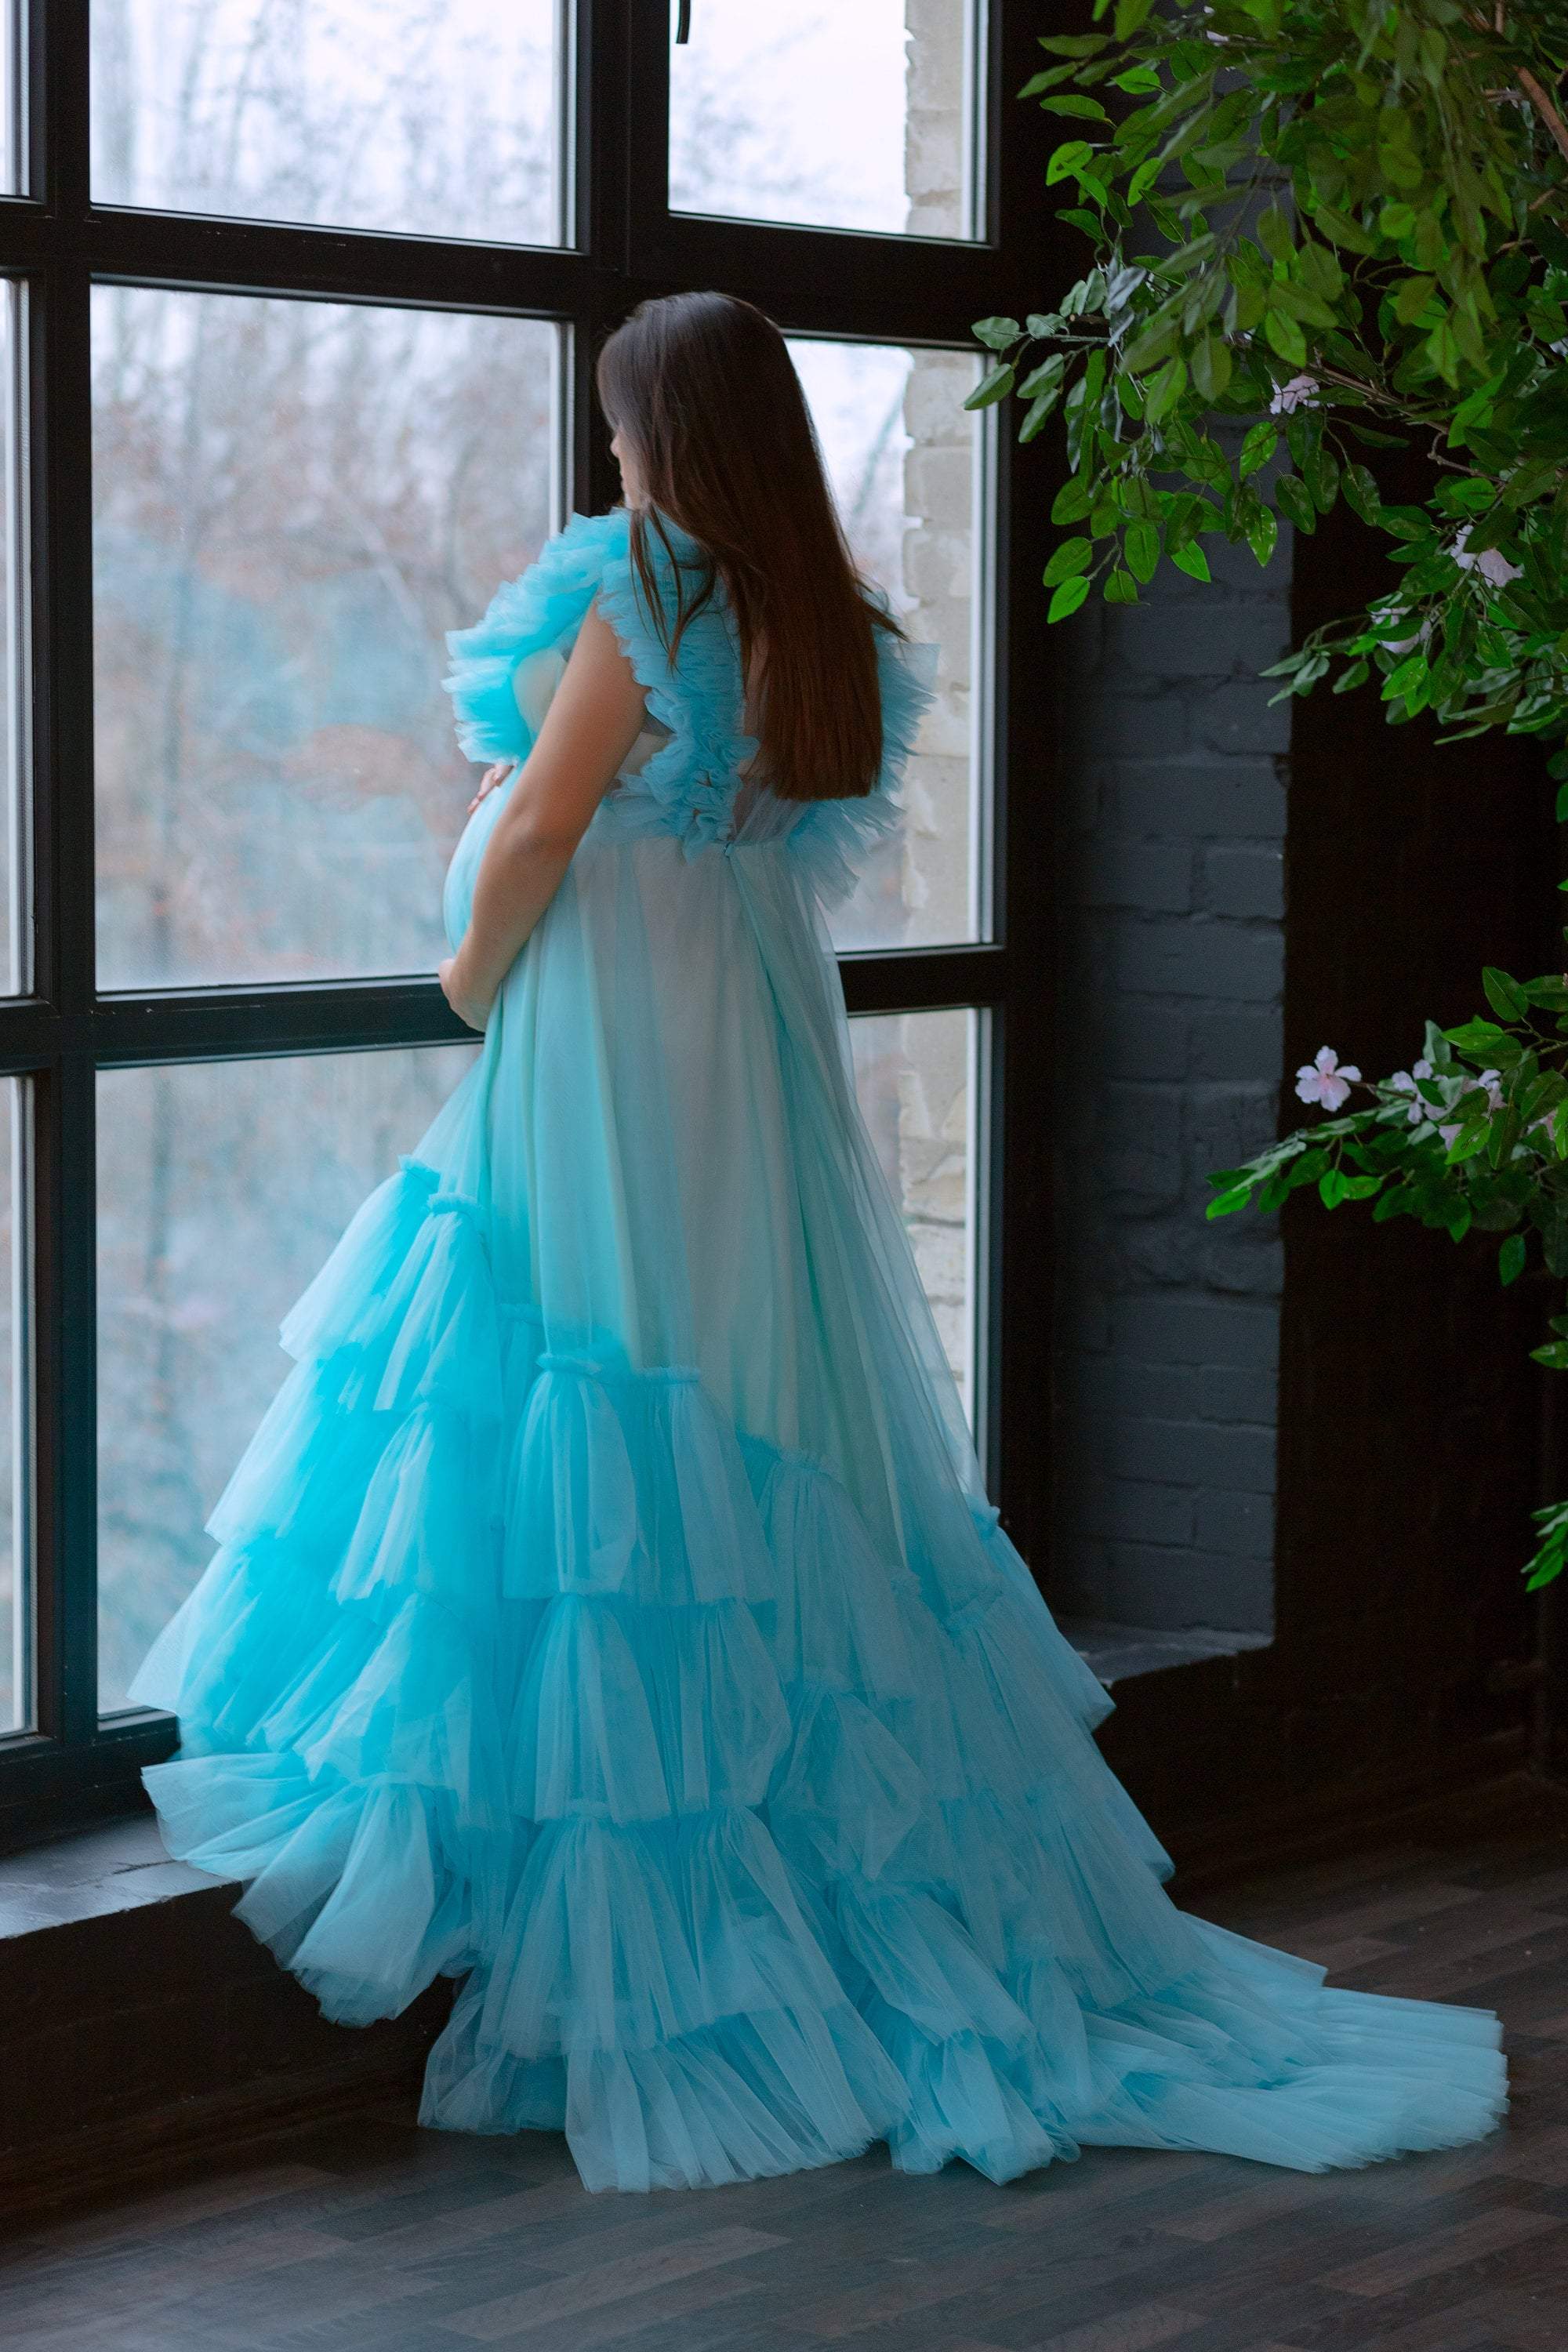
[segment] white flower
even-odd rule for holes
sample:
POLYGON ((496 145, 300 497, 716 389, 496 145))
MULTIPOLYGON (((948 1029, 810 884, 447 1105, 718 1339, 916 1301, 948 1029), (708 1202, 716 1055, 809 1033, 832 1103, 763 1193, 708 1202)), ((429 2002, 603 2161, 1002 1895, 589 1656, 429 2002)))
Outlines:
POLYGON ((1498 549, 1486 549, 1476 554, 1468 553, 1468 547, 1470 526, 1467 525, 1452 543, 1449 551, 1457 564, 1464 571, 1477 571, 1493 586, 1502 588, 1521 575, 1521 567, 1510 563, 1498 549))
MULTIPOLYGON (((1500 1082, 1500 1074, 1495 1070, 1485 1070, 1477 1078, 1468 1078, 1460 1084, 1452 1098, 1452 1104, 1456 1105, 1479 1090, 1485 1093, 1489 1113, 1494 1115, 1503 1108, 1504 1097, 1500 1082)), ((1461 1122, 1439 1123, 1437 1130, 1445 1145, 1449 1148, 1460 1131, 1461 1122)), ((1427 1116, 1436 1121, 1437 1112, 1428 1109, 1427 1116)))
POLYGON ((1477 568, 1493 586, 1503 587, 1521 574, 1522 567, 1510 564, 1496 549, 1482 551, 1477 560, 1477 568))
MULTIPOLYGON (((1415 634, 1396 640, 1385 639, 1380 640, 1386 649, 1396 656, 1403 656, 1422 641, 1424 631, 1418 628, 1415 634)), ((1372 605, 1368 616, 1376 624, 1381 625, 1402 616, 1399 606, 1391 603, 1372 605)))
POLYGON ((1429 1060, 1423 1058, 1415 1062, 1412 1072, 1395 1071, 1386 1083, 1394 1091, 1412 1097, 1411 1106, 1406 1114, 1407 1123, 1416 1127, 1435 1114, 1420 1093, 1418 1081, 1432 1079, 1433 1072, 1429 1060))
POLYGON ((1302 405, 1316 405, 1314 396, 1320 389, 1319 380, 1309 373, 1299 373, 1284 384, 1276 387, 1270 404, 1270 415, 1290 415, 1302 405))
POLYGON ((1352 1083, 1360 1081, 1362 1073, 1357 1066, 1341 1065, 1334 1050, 1326 1046, 1320 1049, 1312 1063, 1298 1068, 1295 1094, 1305 1102, 1321 1104, 1331 1111, 1338 1109, 1349 1097, 1352 1083))

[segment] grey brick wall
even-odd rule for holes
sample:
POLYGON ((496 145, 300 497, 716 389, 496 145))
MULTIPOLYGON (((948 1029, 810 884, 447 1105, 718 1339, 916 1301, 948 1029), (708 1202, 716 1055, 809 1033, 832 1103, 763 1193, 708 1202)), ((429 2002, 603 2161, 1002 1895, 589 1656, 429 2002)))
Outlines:
POLYGON ((1135 608, 1089 607, 1071 624, 1064 658, 1071 701, 1060 782, 1058 1165, 1058 1507, 1052 1602, 1064 1613, 1156 1629, 1271 1630, 1277 1371, 1281 1255, 1274 1223, 1249 1216, 1207 1224, 1205 1171, 1245 1157, 1274 1132, 1281 1073, 1283 850, 1289 712, 1256 677, 1289 640, 1289 546, 1260 574, 1249 553, 1207 541, 1214 584, 1167 577, 1135 608))

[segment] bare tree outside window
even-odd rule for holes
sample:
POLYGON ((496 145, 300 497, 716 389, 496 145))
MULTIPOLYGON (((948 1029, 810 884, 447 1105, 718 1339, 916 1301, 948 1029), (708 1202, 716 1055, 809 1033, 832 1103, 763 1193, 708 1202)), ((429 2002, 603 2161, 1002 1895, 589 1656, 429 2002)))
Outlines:
POLYGON ((100 980, 118 988, 430 970, 439 954, 438 889, 467 795, 441 677, 444 631, 475 617, 493 589, 535 554, 552 522, 557 331, 539 322, 271 299, 101 288, 95 296, 95 642, 100 980))
POLYGON ((563 240, 563 0, 92 0, 93 188, 99 202, 376 230, 545 245, 563 240))
POLYGON ((674 209, 733 217, 882 232, 963 237, 973 235, 965 99, 970 69, 973 0, 794 0, 794 5, 763 7, 755 0, 700 0, 687 42, 671 49, 670 200, 674 209))

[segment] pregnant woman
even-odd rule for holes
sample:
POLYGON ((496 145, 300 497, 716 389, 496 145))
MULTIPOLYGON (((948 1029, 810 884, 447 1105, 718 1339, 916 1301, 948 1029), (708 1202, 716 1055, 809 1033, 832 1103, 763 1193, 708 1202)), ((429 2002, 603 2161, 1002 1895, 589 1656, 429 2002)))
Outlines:
POLYGON ((135 1697, 178 1712, 184 1747, 146 1777, 174 1853, 247 1884, 239 1913, 339 2021, 395 2015, 441 1973, 463 1980, 427 2069, 422 2120, 469 2133, 562 2128, 591 2189, 710 2184, 834 2163, 882 2138, 910 2172, 963 2158, 999 2182, 1097 2143, 1220 2151, 1312 2170, 1479 2137, 1509 2104, 1494 2014, 1326 1988, 1323 1969, 1179 1911, 1163 1890, 1173 1865, 1091 1738, 1110 1699, 1055 1626, 987 1498, 910 1250, 856 1105, 843 1004, 821 915, 894 817, 889 795, 927 700, 922 659, 851 569, 784 342, 746 303, 700 294, 646 304, 605 346, 598 383, 624 477, 625 507, 570 524, 452 646, 462 743, 493 762, 448 873, 444 988, 483 1050, 401 1171, 370 1197, 282 1328, 292 1369, 209 1522, 217 1556, 142 1669, 135 1697))

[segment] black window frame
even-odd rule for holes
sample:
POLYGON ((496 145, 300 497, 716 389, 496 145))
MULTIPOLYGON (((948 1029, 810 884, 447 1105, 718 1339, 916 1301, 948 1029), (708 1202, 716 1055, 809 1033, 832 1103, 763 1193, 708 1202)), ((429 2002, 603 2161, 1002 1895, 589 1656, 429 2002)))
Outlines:
MULTIPOLYGON (((669 11, 664 0, 577 0, 572 21, 575 242, 550 249, 95 205, 89 175, 89 0, 30 0, 24 65, 27 194, 0 200, 0 275, 26 288, 23 408, 31 718, 24 743, 34 942, 29 992, 0 1000, 0 1075, 31 1081, 27 1202, 17 1205, 32 1255, 29 1479, 37 1729, 0 1737, 0 1840, 139 1802, 138 1772, 174 1749, 173 1719, 141 1709, 100 1718, 97 1690, 96 1090, 100 1069, 442 1044, 466 1036, 429 977, 98 993, 95 972, 89 301, 100 282, 543 317, 570 326, 569 504, 596 511, 615 502, 617 478, 590 393, 593 358, 603 334, 643 297, 708 284, 756 299, 786 331, 881 342, 968 347, 972 321, 987 313, 1024 314, 1047 276, 1051 227, 1037 117, 1013 99, 1037 61, 1037 5, 991 0, 983 31, 981 132, 988 190, 982 240, 960 243, 671 214, 667 178, 669 11)), ((1051 686, 1039 635, 1046 479, 1004 429, 995 438, 991 592, 991 938, 986 943, 841 956, 846 1008, 852 1014, 973 1007, 985 1015, 979 1104, 983 1447, 991 1492, 1012 1535, 1041 1573, 1048 1521, 1051 1276, 1047 1081, 1050 1060, 1051 686)))

